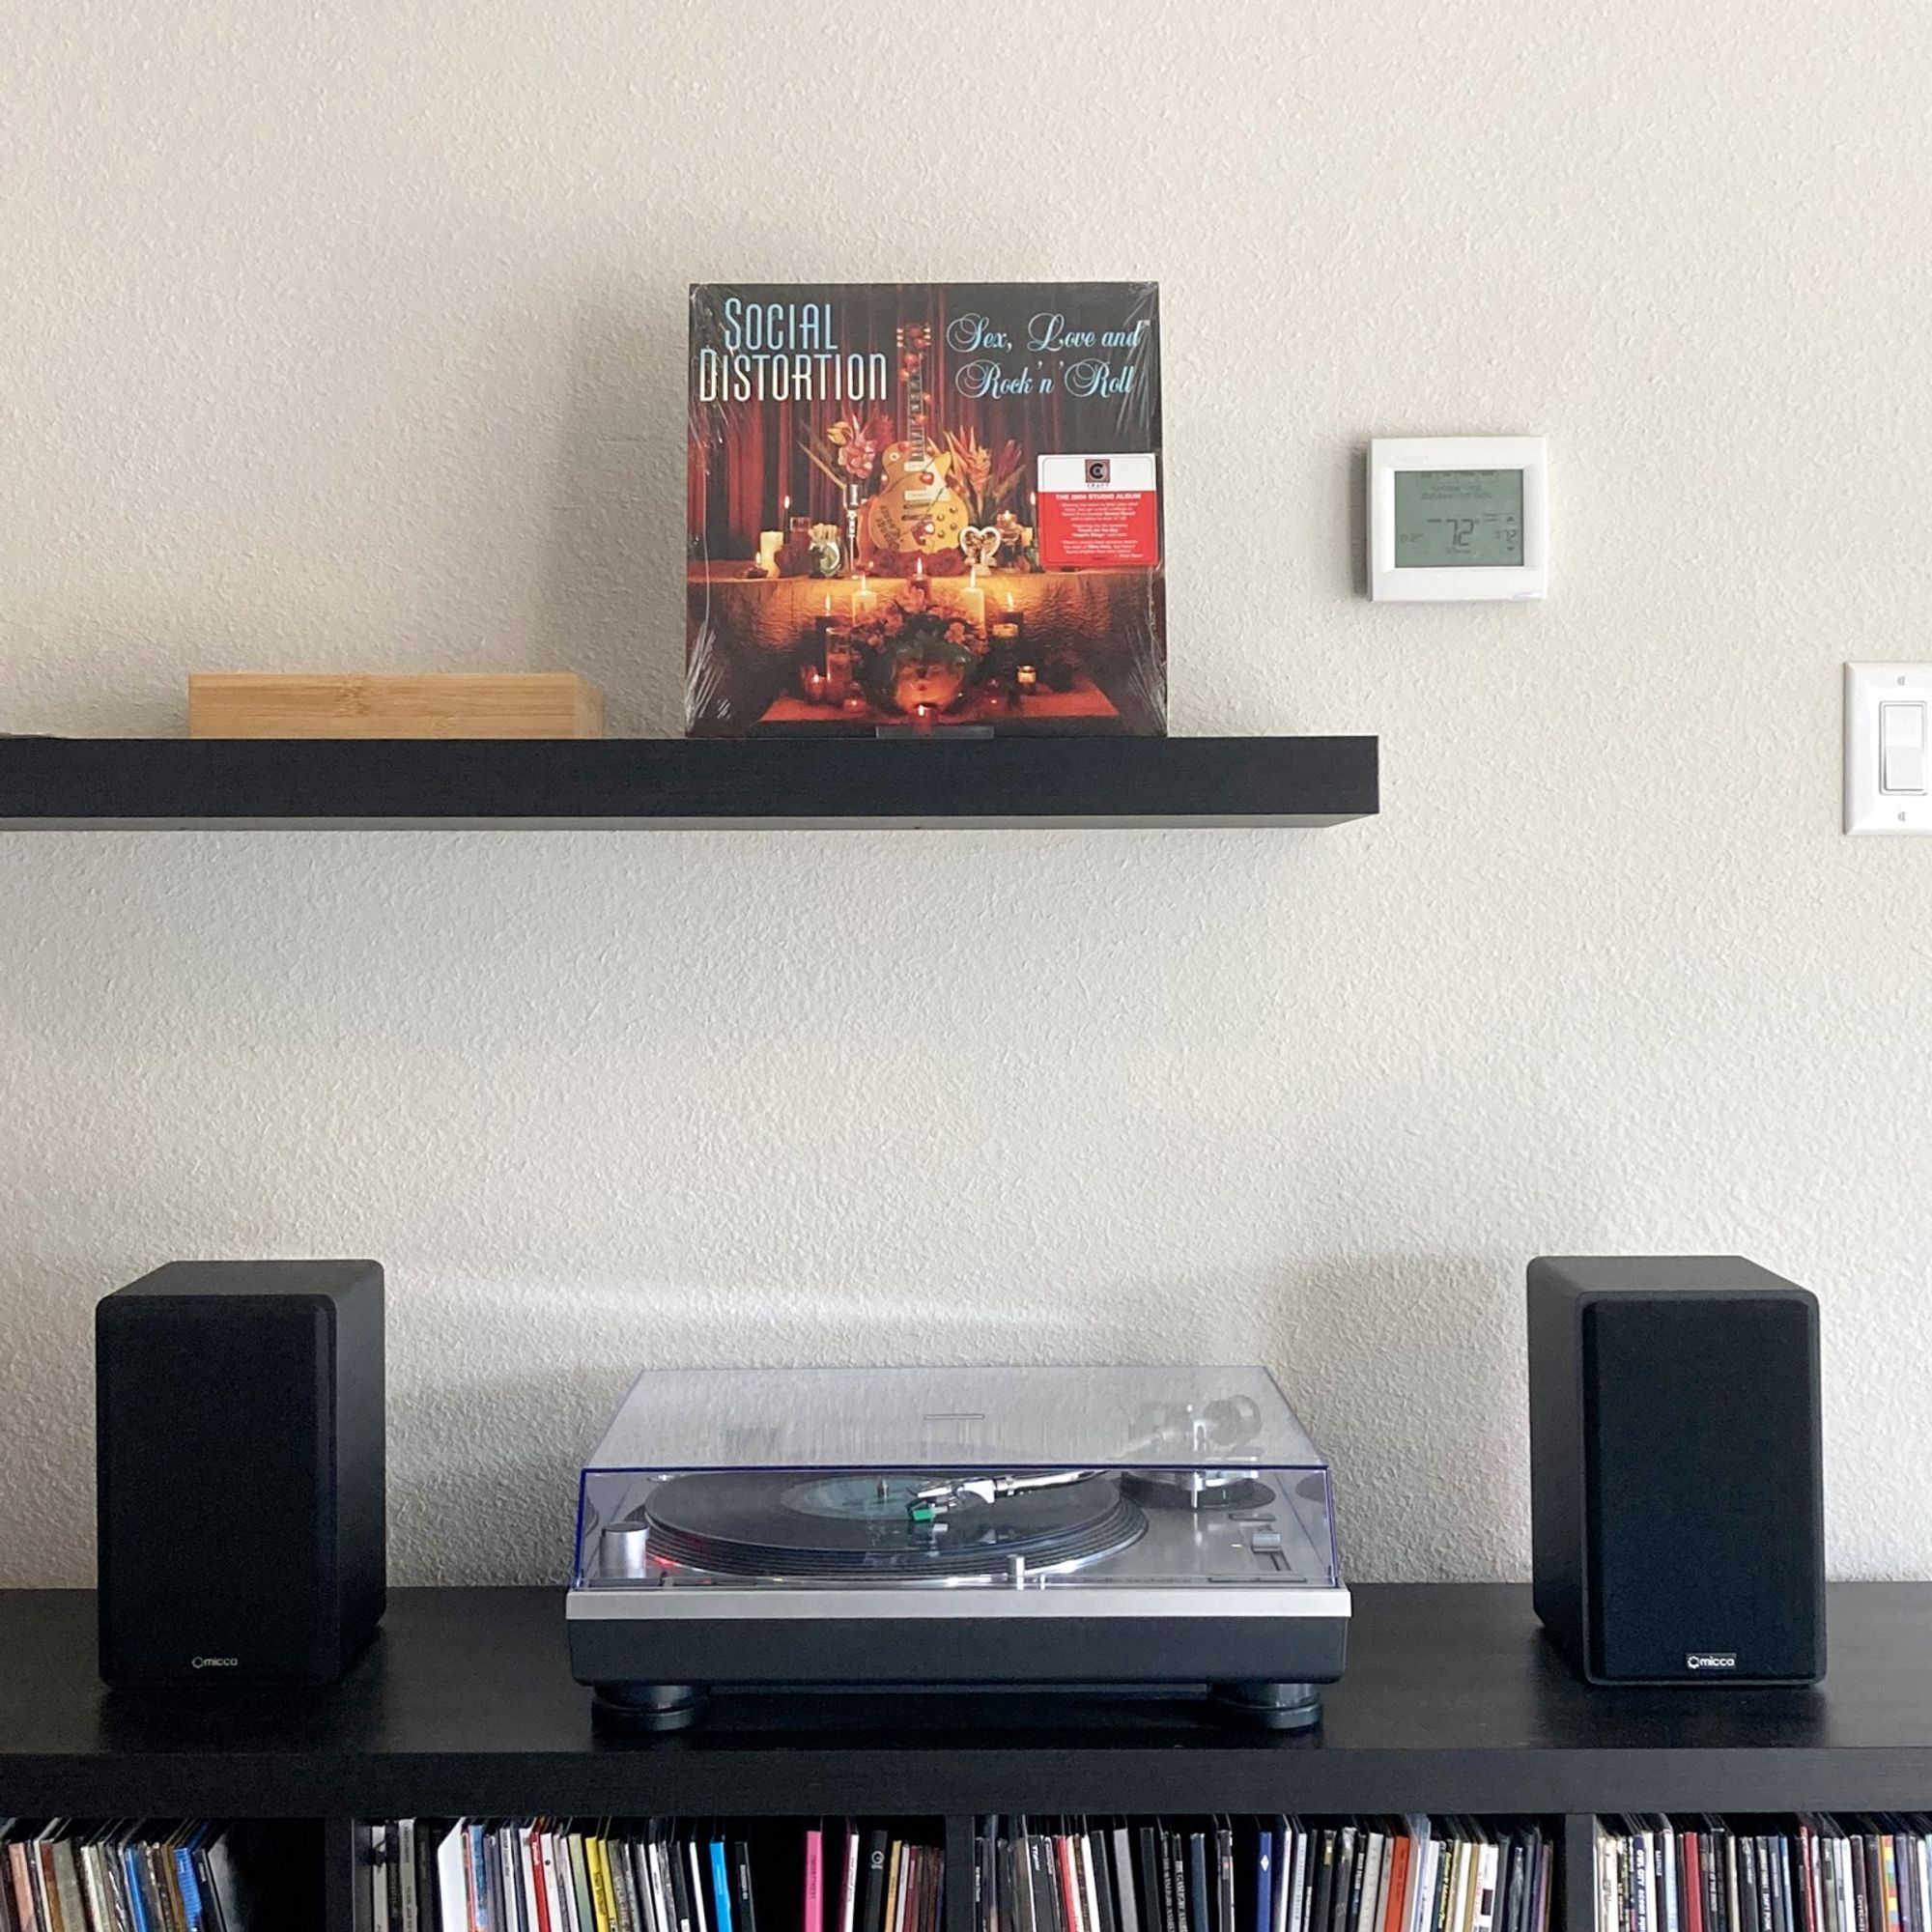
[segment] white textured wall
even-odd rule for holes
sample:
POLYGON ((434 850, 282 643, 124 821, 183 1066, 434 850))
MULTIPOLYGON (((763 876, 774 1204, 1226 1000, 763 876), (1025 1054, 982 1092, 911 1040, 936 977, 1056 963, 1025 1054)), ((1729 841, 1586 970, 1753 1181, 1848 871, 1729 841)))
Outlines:
POLYGON ((616 730, 677 728, 685 283, 695 279, 1156 276, 1163 282, 1174 715, 1182 732, 1380 732, 1386 812, 1318 834, 0 835, 0 1582, 82 1581, 91 1574, 89 1324, 97 1294, 172 1255, 370 1253, 391 1270, 393 1571, 400 1579, 555 1577, 565 1558, 572 1466, 635 1366, 710 1361, 1266 1358, 1337 1460, 1355 1575, 1520 1575, 1527 1561, 1520 1279, 1535 1251, 1745 1250, 1824 1297, 1832 1565, 1843 1575, 1932 1566, 1930 845, 1838 835, 1839 661, 1927 652, 1932 47, 1920 0, 1366 0, 941 9, 908 15, 909 67, 886 11, 736 0, 9 0, 0 38, 0 728, 172 733, 190 668, 581 667, 608 688, 616 730), (1547 431, 1554 452, 1555 598, 1543 608, 1373 608, 1355 592, 1357 449, 1371 434, 1547 431))

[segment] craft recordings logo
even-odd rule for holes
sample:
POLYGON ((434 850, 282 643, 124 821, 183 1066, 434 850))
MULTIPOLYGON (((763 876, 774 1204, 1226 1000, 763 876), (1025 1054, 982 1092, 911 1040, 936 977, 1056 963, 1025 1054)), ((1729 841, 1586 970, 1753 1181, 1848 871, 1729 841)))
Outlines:
POLYGON ((206 1669, 234 1668, 239 1666, 239 1659, 235 1657, 204 1656, 196 1656, 191 1661, 192 1668, 198 1671, 206 1669))
POLYGON ((1737 1654, 1730 1652, 1691 1652, 1687 1655, 1686 1665, 1690 1671, 1734 1670, 1737 1666, 1737 1654))
POLYGON ((1105 487, 1111 482, 1111 463, 1109 458, 1103 457, 1087 458, 1085 465, 1085 480, 1090 487, 1105 487))

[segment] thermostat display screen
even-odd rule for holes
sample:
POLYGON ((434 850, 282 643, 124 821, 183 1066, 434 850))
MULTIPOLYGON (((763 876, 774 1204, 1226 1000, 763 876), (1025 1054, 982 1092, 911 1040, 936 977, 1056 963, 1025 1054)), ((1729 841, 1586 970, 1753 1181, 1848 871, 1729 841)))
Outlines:
POLYGON ((1523 564, 1523 471, 1520 469, 1434 470, 1399 469, 1394 471, 1394 567, 1520 566, 1523 564))

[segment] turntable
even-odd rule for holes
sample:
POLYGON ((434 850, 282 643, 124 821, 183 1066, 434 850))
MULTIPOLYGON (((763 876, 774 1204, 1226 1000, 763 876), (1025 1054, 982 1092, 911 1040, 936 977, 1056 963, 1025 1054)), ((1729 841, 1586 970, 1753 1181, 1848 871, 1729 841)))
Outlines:
POLYGON ((658 1371, 640 1376, 581 1477, 575 1575, 566 1608, 574 1675, 596 1689, 601 1718, 639 1729, 678 1729, 696 1718, 707 1689, 929 1690, 1048 1687, 1070 1690, 1208 1692, 1228 1713, 1275 1729, 1300 1729, 1320 1720, 1320 1687, 1342 1673, 1350 1605, 1337 1563, 1329 1470, 1264 1369, 1238 1367, 658 1371))

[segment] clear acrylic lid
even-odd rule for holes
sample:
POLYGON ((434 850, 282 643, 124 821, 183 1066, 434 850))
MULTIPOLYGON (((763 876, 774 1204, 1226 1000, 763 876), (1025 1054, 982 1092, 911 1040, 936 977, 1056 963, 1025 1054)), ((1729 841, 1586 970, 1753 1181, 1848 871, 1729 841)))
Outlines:
POLYGON ((1265 1468, 1327 1470, 1269 1372, 1255 1366, 1006 1367, 647 1371, 636 1381, 583 1472, 830 1469, 1265 1468))

